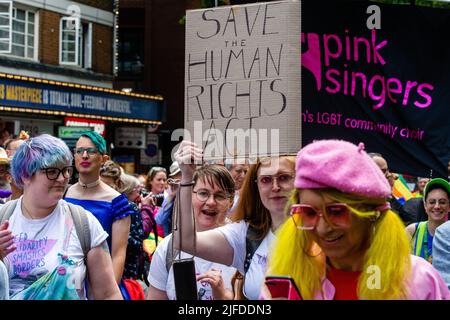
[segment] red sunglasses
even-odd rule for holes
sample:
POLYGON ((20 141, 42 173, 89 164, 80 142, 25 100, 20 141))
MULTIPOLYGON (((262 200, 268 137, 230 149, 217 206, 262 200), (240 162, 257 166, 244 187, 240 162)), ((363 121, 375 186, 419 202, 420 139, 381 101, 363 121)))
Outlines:
POLYGON ((333 203, 325 206, 326 210, 322 212, 316 209, 309 205, 303 204, 295 204, 291 206, 290 214, 297 228, 303 230, 313 230, 316 226, 320 218, 320 217, 324 217, 327 222, 336 227, 341 227, 345 228, 350 226, 350 216, 351 212, 347 204, 343 203, 333 203))

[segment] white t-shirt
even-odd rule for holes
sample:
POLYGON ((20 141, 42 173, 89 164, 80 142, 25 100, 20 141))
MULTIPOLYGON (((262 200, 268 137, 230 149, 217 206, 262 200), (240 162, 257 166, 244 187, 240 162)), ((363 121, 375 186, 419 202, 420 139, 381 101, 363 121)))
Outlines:
MULTIPOLYGON (((275 235, 270 231, 265 237, 255 252, 245 277, 244 287, 243 292, 246 297, 251 300, 258 300, 260 296, 260 291, 264 281, 267 268, 267 258, 270 246, 275 238, 275 235)), ((246 237, 248 226, 249 224, 242 220, 240 222, 228 224, 216 229, 222 233, 234 251, 234 255, 232 265, 234 267, 244 274, 244 267, 246 251, 246 237)))
POLYGON ((234 212, 237 207, 239 199, 239 190, 235 190, 234 198, 232 207, 229 209, 227 213, 227 217, 230 217, 234 212))
MULTIPOLYGON (((166 261, 167 250, 172 250, 169 247, 169 240, 172 236, 172 233, 163 239, 156 249, 153 256, 148 277, 148 281, 153 287, 166 292, 169 300, 176 300, 176 296, 173 272, 173 267, 170 268, 169 273, 167 272, 166 261)), ((225 265, 211 262, 194 256, 196 275, 198 276, 213 268, 217 270, 221 270, 223 280, 225 288, 231 290, 231 280, 236 270, 236 269, 225 265)), ((198 281, 197 284, 198 295, 200 300, 213 300, 212 289, 208 282, 198 281)), ((181 258, 188 258, 192 255, 181 251, 181 258)))
MULTIPOLYGON (((9 230, 11 230, 15 238, 14 241, 17 249, 8 255, 4 260, 8 270, 10 286, 10 297, 25 289, 39 278, 55 269, 58 265, 60 260, 58 254, 62 253, 65 236, 66 214, 70 214, 68 205, 64 200, 60 200, 52 213, 43 219, 32 220, 27 218, 22 214, 21 207, 22 196, 18 201, 12 216, 10 218, 9 230)), ((78 293, 81 299, 85 299, 84 282, 86 271, 86 267, 84 263, 84 256, 80 242, 77 236, 75 226, 73 226, 71 232, 67 248, 66 255, 75 262, 76 266, 73 280, 78 293)), ((97 247, 107 239, 108 235, 103 229, 98 221, 90 212, 85 210, 88 220, 91 236, 91 248, 97 247)))

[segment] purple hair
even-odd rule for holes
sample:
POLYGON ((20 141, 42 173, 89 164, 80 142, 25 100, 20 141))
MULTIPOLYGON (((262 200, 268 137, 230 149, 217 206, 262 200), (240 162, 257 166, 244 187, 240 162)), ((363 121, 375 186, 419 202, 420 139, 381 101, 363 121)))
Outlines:
POLYGON ((65 142, 60 139, 47 134, 42 134, 42 135, 29 139, 19 147, 13 157, 11 164, 11 172, 16 185, 20 188, 23 188, 23 179, 30 179, 39 170, 48 167, 56 167, 62 165, 66 166, 72 164, 73 156, 65 142))

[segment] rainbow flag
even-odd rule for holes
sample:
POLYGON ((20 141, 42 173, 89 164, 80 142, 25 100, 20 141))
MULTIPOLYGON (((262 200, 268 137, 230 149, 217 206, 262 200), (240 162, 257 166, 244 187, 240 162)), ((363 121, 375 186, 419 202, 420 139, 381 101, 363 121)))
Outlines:
POLYGON ((402 175, 398 174, 398 179, 395 180, 393 188, 392 193, 396 200, 402 204, 402 205, 408 200, 414 197, 412 193, 409 189, 407 184, 402 175))

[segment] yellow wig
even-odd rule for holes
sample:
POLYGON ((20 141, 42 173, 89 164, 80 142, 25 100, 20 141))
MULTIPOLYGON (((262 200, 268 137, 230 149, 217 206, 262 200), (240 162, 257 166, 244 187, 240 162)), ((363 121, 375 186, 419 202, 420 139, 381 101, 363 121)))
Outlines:
MULTIPOLYGON (((374 208, 384 203, 385 199, 372 199, 354 195, 346 194, 330 189, 321 189, 318 193, 337 202, 348 204, 352 213, 361 218, 373 220, 372 234, 368 237, 369 246, 365 253, 363 270, 359 279, 357 292, 359 299, 405 299, 408 295, 406 282, 411 269, 410 254, 411 250, 409 241, 400 218, 391 210, 375 211, 374 208), (370 286, 373 266, 379 267, 380 286, 370 286), (365 207, 364 212, 359 208, 365 207)), ((314 299, 315 295, 323 292, 321 283, 326 273, 326 257, 320 248, 312 239, 308 231, 297 229, 292 219, 288 219, 277 231, 277 239, 270 257, 268 274, 275 275, 289 275, 295 280, 303 299, 314 299)), ((290 204, 299 203, 299 190, 294 190, 290 200, 290 204)))

